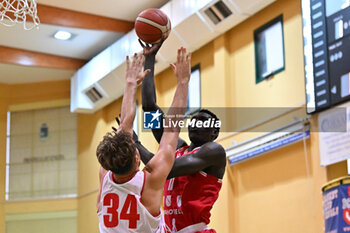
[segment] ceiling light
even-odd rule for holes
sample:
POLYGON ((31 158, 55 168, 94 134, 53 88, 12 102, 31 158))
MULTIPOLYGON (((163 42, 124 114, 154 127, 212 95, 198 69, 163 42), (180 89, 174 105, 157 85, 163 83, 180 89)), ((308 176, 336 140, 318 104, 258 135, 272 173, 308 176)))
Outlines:
POLYGON ((72 34, 70 32, 58 30, 59 31, 56 31, 54 35, 53 35, 55 39, 62 40, 69 40, 72 36, 72 34))

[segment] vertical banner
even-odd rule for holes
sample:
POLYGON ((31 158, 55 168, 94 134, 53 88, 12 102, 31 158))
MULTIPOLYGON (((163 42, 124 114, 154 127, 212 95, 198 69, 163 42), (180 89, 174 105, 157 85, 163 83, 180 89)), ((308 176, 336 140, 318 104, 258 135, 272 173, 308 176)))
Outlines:
POLYGON ((341 233, 350 232, 350 183, 345 185, 341 185, 326 191, 323 194, 323 203, 325 226, 325 233, 341 233))
POLYGON ((321 166, 325 166, 349 159, 350 159, 350 103, 346 103, 346 104, 333 108, 323 112, 318 115, 319 141, 320 154, 321 166))

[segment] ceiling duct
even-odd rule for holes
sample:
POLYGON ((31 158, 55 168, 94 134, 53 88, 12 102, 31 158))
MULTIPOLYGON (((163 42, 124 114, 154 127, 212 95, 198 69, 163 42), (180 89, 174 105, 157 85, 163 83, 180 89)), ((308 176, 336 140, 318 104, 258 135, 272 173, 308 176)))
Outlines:
POLYGON ((226 6, 224 2, 220 1, 209 7, 204 11, 205 13, 208 17, 215 25, 222 21, 226 18, 233 14, 231 10, 230 10, 228 6, 226 6))
MULTIPOLYGON (((172 31, 166 41, 158 52, 156 59, 155 74, 160 72, 169 67, 169 64, 176 61, 176 52, 179 47, 183 46, 192 52, 196 50, 241 22, 258 11, 276 0, 185 0, 172 0, 159 9, 163 11, 167 14, 172 23, 172 31)), ((71 112, 92 113, 102 108, 108 104, 122 96, 125 88, 125 56, 143 51, 138 42, 135 30, 132 30, 109 47, 104 50, 76 72, 71 79, 71 112)))
POLYGON ((103 98, 103 95, 95 88, 97 87, 92 87, 92 88, 86 91, 85 94, 90 100, 93 103, 95 103, 103 98))

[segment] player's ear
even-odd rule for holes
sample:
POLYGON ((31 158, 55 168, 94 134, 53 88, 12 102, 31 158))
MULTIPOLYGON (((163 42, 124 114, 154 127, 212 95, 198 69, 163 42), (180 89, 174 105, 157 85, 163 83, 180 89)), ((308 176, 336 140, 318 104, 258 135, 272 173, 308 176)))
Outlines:
POLYGON ((218 137, 219 133, 219 129, 215 128, 213 128, 212 133, 211 137, 212 135, 212 141, 213 141, 218 137))
POLYGON ((137 166, 140 166, 141 161, 140 158, 140 154, 137 148, 136 148, 135 163, 137 166))

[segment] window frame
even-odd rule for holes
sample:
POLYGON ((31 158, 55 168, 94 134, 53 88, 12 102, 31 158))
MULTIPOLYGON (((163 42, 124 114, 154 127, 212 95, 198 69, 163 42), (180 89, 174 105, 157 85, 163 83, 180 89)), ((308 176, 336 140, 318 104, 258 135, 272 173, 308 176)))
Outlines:
POLYGON ((202 103, 201 96, 201 73, 200 64, 198 64, 191 67, 191 77, 193 73, 194 72, 198 70, 199 74, 198 82, 199 88, 199 106, 197 106, 193 107, 189 106, 190 102, 190 90, 191 86, 189 85, 192 83, 189 83, 188 91, 188 95, 187 102, 186 111, 185 115, 188 116, 192 115, 200 111, 202 103))
POLYGON ((281 14, 260 27, 254 30, 254 41, 255 61, 256 85, 257 84, 285 70, 285 51, 284 32, 283 15, 281 14), (283 65, 281 68, 274 70, 266 75, 264 76, 260 74, 259 51, 259 45, 258 47, 259 41, 259 35, 265 31, 269 28, 277 23, 281 23, 281 29, 282 49, 283 65))

